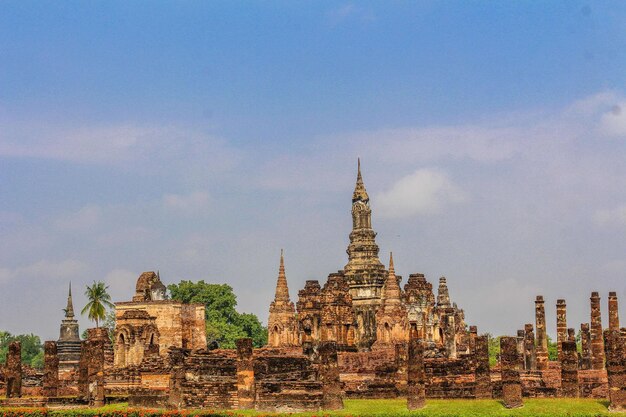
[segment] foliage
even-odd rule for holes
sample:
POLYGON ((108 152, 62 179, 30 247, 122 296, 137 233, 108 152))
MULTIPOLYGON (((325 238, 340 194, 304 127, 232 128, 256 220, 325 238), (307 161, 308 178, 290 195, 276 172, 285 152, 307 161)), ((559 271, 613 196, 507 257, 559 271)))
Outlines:
POLYGON ((244 337, 252 337, 254 346, 259 347, 264 346, 267 342, 267 330, 260 322, 256 315, 248 313, 240 313, 236 310, 237 302, 232 287, 226 284, 208 284, 203 281, 193 282, 184 280, 177 284, 172 284, 168 286, 172 299, 188 303, 200 303, 205 305, 207 341, 217 341, 220 347, 227 348, 234 348, 236 339, 244 337))
POLYGON ((557 361, 558 359, 558 351, 557 344, 548 334, 547 336, 548 357, 549 361, 557 361))
POLYGON ((409 412, 406 408, 406 399, 390 399, 344 400, 344 410, 286 414, 265 412, 250 410, 230 410, 226 411, 206 410, 179 410, 135 409, 129 408, 122 404, 110 405, 101 408, 83 409, 64 409, 54 410, 42 408, 12 408, 0 409, 0 416, 5 417, 196 417, 275 416, 309 417, 314 416, 370 416, 457 417, 601 417, 626 417, 626 413, 608 412, 606 402, 601 400, 587 399, 524 399, 524 407, 516 409, 505 409, 500 400, 464 400, 460 399, 446 400, 427 399, 425 408, 409 412))
MULTIPOLYGON (((103 323, 103 327, 106 328, 110 339, 115 348, 114 338, 114 334, 116 321, 115 312, 115 308, 113 308, 106 312, 105 318, 103 323)), ((85 340, 88 338, 88 330, 86 329, 81 333, 81 338, 85 340)))
POLYGON ((0 331, 0 363, 4 363, 10 342, 17 340, 20 340, 22 349, 21 351, 22 363, 38 368, 43 367, 43 347, 40 338, 34 334, 14 335, 8 332, 0 331))
POLYGON ((106 307, 113 308, 114 306, 111 302, 111 298, 107 291, 109 287, 99 280, 98 282, 94 281, 92 286, 87 286, 85 293, 85 295, 89 301, 82 310, 81 314, 88 313, 88 319, 96 321, 96 328, 99 328, 99 320, 106 320, 106 307))

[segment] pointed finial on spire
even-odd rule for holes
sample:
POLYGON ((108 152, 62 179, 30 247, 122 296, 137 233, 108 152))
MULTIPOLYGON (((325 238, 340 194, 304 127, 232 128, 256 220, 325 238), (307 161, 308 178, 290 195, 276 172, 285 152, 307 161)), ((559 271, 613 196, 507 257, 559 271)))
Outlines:
POLYGON ((289 302, 289 295, 288 288, 285 271, 284 262, 284 252, 282 248, 281 250, 280 263, 275 295, 275 301, 282 301, 289 302))
POLYGON ((65 317, 69 319, 73 319, 74 317, 73 303, 72 299, 71 286, 71 282, 70 282, 67 302, 67 306, 65 310, 65 317))
POLYGON ((390 258, 389 262, 388 275, 384 285, 383 294, 384 299, 386 304, 396 304, 400 302, 401 295, 401 291, 395 272, 394 266, 393 255, 390 251, 390 258))
POLYGON ((363 181, 360 166, 360 158, 358 158, 357 180, 356 182, 355 189, 353 195, 352 201, 353 203, 360 200, 367 203, 369 201, 369 197, 366 191, 363 181))

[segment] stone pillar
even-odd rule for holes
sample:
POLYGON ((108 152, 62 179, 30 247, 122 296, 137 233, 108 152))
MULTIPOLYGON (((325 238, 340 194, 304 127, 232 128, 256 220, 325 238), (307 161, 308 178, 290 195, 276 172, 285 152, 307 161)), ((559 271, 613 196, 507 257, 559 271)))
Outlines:
POLYGON ((53 341, 46 341, 44 344, 44 368, 43 391, 44 396, 49 397, 55 397, 58 395, 59 377, 59 358, 57 354, 57 344, 53 341))
POLYGON ((567 332, 566 309, 566 301, 563 299, 558 299, 556 305, 556 320, 557 342, 557 357, 560 358, 562 346, 562 342, 567 341, 567 332))
POLYGON ((254 409, 255 405, 255 377, 253 363, 253 346, 251 338, 244 338, 236 340, 237 356, 237 383, 238 405, 238 409, 254 409))
POLYGON ((522 390, 519 372, 517 369, 518 363, 517 343, 515 337, 504 336, 500 340, 500 358, 503 398, 505 408, 516 408, 523 406, 522 397, 522 390))
POLYGON ((475 376, 476 386, 475 397, 479 399, 492 398, 492 392, 490 372, 489 361, 488 340, 488 336, 484 335, 476 336, 476 343, 475 356, 474 358, 476 366, 475 371, 475 376))
POLYGON ((395 344, 395 363, 397 368, 396 379, 396 387, 398 391, 403 396, 406 392, 406 385, 408 368, 408 345, 406 342, 395 344))
POLYGON ((536 327, 536 361, 538 370, 542 370, 547 369, 548 356, 545 311, 543 296, 540 295, 536 297, 535 305, 536 327))
POLYGON ((337 344, 333 341, 320 342, 319 348, 320 368, 320 377, 322 384, 323 399, 322 400, 322 408, 325 410, 336 410, 343 409, 342 391, 339 376, 337 349, 337 344))
POLYGON ((626 411, 626 340, 619 330, 614 330, 608 329, 604 331, 604 344, 606 356, 606 367, 608 378, 610 406, 608 410, 615 411, 626 411))
POLYGON ((619 319, 618 301, 617 297, 616 292, 609 292, 608 303, 608 310, 609 330, 620 330, 619 319))
POLYGON ((524 370, 525 368, 525 362, 524 345, 525 331, 523 330, 518 330, 517 333, 517 348, 519 360, 519 369, 524 370))
POLYGON ((591 323, 590 327, 591 333, 591 360, 593 369, 604 369, 604 359, 603 332, 601 319, 600 302, 600 298, 598 292, 592 292, 590 300, 591 310, 591 323))
POLYGON ((524 352, 524 364, 525 362, 524 370, 536 370, 536 353, 535 340, 533 328, 533 324, 525 324, 524 352))
POLYGON ((581 354, 580 369, 585 370, 591 369, 592 366, 591 361, 591 336, 589 323, 581 323, 581 354))
POLYGON ((6 398, 14 398, 21 397, 22 385, 22 376, 21 353, 21 341, 12 341, 9 345, 6 357, 5 370, 6 398))
POLYGON ((456 343, 456 332, 455 334, 456 327, 454 314, 452 309, 448 309, 444 318, 446 325, 444 332, 445 344, 448 358, 457 358, 456 343))
POLYGON ((571 397, 576 398, 579 396, 578 373, 578 356, 575 341, 566 340, 562 342, 561 353, 559 357, 561 364, 561 395, 565 397, 571 397))
POLYGON ((476 339, 478 335, 477 332, 477 326, 473 325, 474 326, 469 326, 469 347, 470 353, 474 354, 476 347, 476 339))
POLYGON ((407 405, 407 409, 412 410, 419 409, 425 407, 425 387, 424 350, 423 341, 420 339, 411 339, 409 342, 408 352, 407 405))

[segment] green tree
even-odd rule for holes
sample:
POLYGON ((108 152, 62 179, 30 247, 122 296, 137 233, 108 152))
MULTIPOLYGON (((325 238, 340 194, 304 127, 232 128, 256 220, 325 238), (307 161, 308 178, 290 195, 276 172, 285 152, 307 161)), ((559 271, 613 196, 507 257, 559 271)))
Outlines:
POLYGON ((12 335, 11 333, 4 331, 0 331, 0 364, 5 362, 9 344, 13 341, 17 340, 21 342, 21 358, 23 363, 38 368, 43 367, 43 347, 40 338, 34 334, 16 335, 12 335))
POLYGON ((240 313, 236 310, 237 302, 232 287, 226 284, 208 284, 203 281, 193 282, 184 280, 177 284, 172 284, 168 286, 172 299, 186 303, 200 303, 205 305, 206 331, 208 341, 217 341, 221 348, 234 348, 236 340, 243 337, 249 337, 253 339, 254 346, 259 347, 264 346, 267 342, 267 330, 260 322, 256 315, 248 313, 240 313))
POLYGON ((108 287, 103 282, 99 281, 98 282, 94 281, 92 286, 87 286, 85 294, 89 301, 86 306, 82 309, 81 314, 88 313, 88 319, 96 321, 96 328, 99 328, 99 320, 106 320, 106 307, 113 308, 114 306, 111 302, 111 298, 107 291, 108 287))

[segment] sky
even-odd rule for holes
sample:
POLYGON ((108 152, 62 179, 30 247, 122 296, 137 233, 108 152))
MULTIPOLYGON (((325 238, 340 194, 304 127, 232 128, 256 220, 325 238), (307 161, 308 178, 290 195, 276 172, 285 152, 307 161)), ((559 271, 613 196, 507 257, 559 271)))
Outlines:
MULTIPOLYGON (((0 329, 56 340, 71 281, 76 311, 85 306, 84 286, 102 279, 116 302, 130 300, 140 272, 158 269, 165 284, 195 279, 232 285, 241 311, 255 313, 265 323, 275 287, 281 248, 285 250, 286 270, 292 301, 308 279, 321 280, 346 265, 351 203, 358 156, 373 210, 372 220, 384 265, 393 250, 396 273, 404 277, 421 271, 436 288, 439 276, 446 276, 451 296, 481 333, 512 334, 534 320, 534 298, 540 294, 545 298, 549 334, 555 335, 555 302, 561 297, 567 300, 569 328, 589 321, 589 292, 600 291, 605 324, 608 291, 619 293, 622 321, 626 322, 626 3, 616 1, 486 2, 177 1, 90 1, 0 1, 0 329)), ((81 330, 91 324, 81 316, 81 330)))

